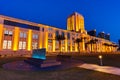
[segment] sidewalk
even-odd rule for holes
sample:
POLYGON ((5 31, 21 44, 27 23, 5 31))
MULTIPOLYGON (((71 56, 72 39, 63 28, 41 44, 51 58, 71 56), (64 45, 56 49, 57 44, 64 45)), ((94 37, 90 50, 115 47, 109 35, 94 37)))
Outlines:
POLYGON ((120 75, 120 68, 108 66, 101 66, 93 64, 85 64, 87 63, 83 64, 77 67, 88 69, 102 72, 116 75, 120 75))

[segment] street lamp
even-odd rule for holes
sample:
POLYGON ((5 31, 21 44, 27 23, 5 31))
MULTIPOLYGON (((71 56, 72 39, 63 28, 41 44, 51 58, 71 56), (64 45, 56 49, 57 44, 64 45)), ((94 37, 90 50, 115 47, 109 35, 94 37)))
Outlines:
POLYGON ((99 55, 98 57, 100 60, 100 66, 104 65, 103 64, 102 57, 103 59, 102 55, 99 55))

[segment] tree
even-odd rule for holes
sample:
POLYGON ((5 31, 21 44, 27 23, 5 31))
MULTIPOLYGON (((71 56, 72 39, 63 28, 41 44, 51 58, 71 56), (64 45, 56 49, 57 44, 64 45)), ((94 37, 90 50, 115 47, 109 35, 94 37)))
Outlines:
POLYGON ((65 40, 65 36, 63 35, 56 35, 55 40, 57 40, 59 43, 59 47, 61 53, 61 41, 65 40))
POLYGON ((80 47, 79 43, 82 42, 82 38, 78 38, 74 41, 78 44, 78 50, 80 53, 80 48, 79 45, 80 47))
POLYGON ((96 44, 98 41, 98 39, 92 39, 85 44, 91 44, 91 53, 93 51, 92 44, 96 44))
MULTIPOLYGON (((107 43, 102 44, 105 46, 105 51, 106 49, 106 47, 111 46, 107 43)), ((106 52, 107 52, 107 51, 106 50, 106 52)))

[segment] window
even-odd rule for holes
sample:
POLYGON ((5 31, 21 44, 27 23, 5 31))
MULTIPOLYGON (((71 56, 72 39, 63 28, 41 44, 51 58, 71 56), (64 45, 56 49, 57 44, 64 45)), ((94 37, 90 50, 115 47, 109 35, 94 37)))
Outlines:
POLYGON ((62 41, 62 44, 65 44, 65 41, 62 41))
POLYGON ((63 37, 65 35, 63 31, 62 34, 63 37))
POLYGON ((11 31, 9 31, 9 35, 12 36, 13 32, 11 31))
POLYGON ((44 28, 42 28, 43 33, 44 32, 44 28))
POLYGON ((28 35, 24 32, 20 32, 20 38, 26 38, 27 36, 28 35))
POLYGON ((56 36, 60 35, 59 34, 59 31, 56 31, 56 36))
POLYGON ((12 36, 13 32, 9 30, 5 30, 4 33, 4 35, 12 36))
POLYGON ((12 41, 8 41, 8 49, 11 49, 12 45, 12 41))
POLYGON ((3 43, 3 49, 7 49, 7 40, 4 40, 3 43))
POLYGON ((51 51, 52 51, 52 46, 50 45, 48 45, 48 50, 51 51))
POLYGON ((52 38, 52 34, 50 33, 49 32, 48 37, 52 38))
POLYGON ((70 33, 67 33, 67 38, 70 39, 70 33))
POLYGON ((49 33, 51 30, 52 32, 52 28, 48 28, 49 33))
POLYGON ((52 39, 48 39, 48 43, 52 43, 52 39))
POLYGON ((19 49, 26 49, 26 42, 24 41, 19 41, 19 49))
POLYGON ((32 49, 37 49, 38 45, 38 43, 37 42, 33 42, 32 45, 32 49))
POLYGON ((23 36, 23 32, 20 32, 20 38, 24 37, 23 36))
POLYGON ((34 39, 38 39, 38 35, 37 34, 33 34, 32 38, 34 39))
POLYGON ((4 40, 3 43, 3 49, 11 49, 12 47, 12 41, 8 40, 4 40))
POLYGON ((4 32, 5 35, 8 35, 9 33, 8 29, 7 31, 6 29, 4 32))

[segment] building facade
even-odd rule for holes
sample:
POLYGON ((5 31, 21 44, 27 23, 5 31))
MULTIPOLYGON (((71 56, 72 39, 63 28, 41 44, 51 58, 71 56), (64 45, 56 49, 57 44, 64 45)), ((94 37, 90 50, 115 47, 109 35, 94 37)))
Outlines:
POLYGON ((78 46, 79 48, 80 46, 80 52, 112 52, 117 50, 117 46, 114 46, 117 44, 113 44, 111 41, 96 37, 88 35, 87 32, 84 27, 84 17, 78 13, 75 12, 75 13, 69 16, 67 20, 67 30, 65 30, 42 24, 35 23, 27 21, 14 18, 1 15, 0 16, 0 52, 1 56, 3 54, 9 55, 10 54, 29 54, 33 49, 46 48, 46 50, 48 53, 51 52, 59 52, 60 50, 59 41, 54 38, 58 35, 64 35, 65 39, 63 40, 61 40, 61 51, 64 52, 78 52, 78 46), (83 41, 79 42, 79 46, 77 44, 75 41, 75 40, 79 38, 83 39, 81 40, 83 41), (93 43, 90 43, 90 40, 95 40, 93 39, 97 39, 97 42, 93 43), (107 44, 109 45, 105 45, 105 43, 107 44), (110 45, 112 46, 107 46, 110 45))

